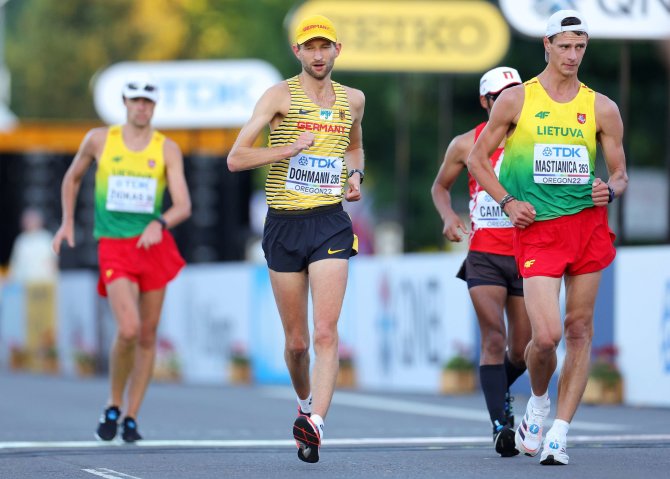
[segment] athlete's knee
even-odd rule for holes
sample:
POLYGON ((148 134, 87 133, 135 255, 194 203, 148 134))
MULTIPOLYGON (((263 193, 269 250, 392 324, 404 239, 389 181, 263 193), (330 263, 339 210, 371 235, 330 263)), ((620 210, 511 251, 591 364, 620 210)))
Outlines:
POLYGON ((553 334, 549 332, 534 335, 532 341, 532 346, 535 351, 540 354, 550 354, 555 353, 561 338, 560 333, 559 335, 553 334))
POLYGON ((294 359, 301 359, 307 355, 309 350, 309 343, 302 336, 297 338, 288 338, 285 345, 285 349, 287 354, 294 359))
POLYGON ((151 349, 155 347, 157 340, 157 335, 156 331, 144 331, 139 335, 139 339, 138 343, 141 348, 146 349, 151 349))
POLYGON ((566 315, 565 334, 566 343, 573 345, 586 344, 590 344, 593 337, 593 323, 590 319, 590 316, 581 318, 578 320, 570 320, 566 315))
POLYGON ((140 330, 139 323, 136 321, 121 321, 118 326, 117 335, 118 339, 126 343, 134 343, 138 341, 140 330))
POLYGON ((336 328, 319 327, 314 329, 314 347, 316 351, 326 349, 336 348, 338 343, 338 336, 336 328))
POLYGON ((506 345, 506 338, 501 332, 497 331, 493 332, 490 332, 482 336, 482 347, 481 345, 482 354, 494 358, 502 359, 504 356, 506 345))

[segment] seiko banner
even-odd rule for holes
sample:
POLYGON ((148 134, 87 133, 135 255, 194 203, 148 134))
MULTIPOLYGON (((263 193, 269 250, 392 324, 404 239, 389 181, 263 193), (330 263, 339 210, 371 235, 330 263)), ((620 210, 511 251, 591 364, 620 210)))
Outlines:
POLYGON ((590 38, 625 39, 655 39, 670 38, 670 0, 503 0, 499 0, 501 8, 509 24, 523 34, 535 37, 544 37, 546 22, 553 13, 561 9, 572 9, 582 12, 589 27, 590 38))
POLYGON ((164 129, 201 128, 239 128, 250 118, 255 104, 265 90, 282 80, 279 73, 271 64, 260 60, 237 60, 149 62, 127 62, 115 64, 96 75, 94 90, 94 102, 96 110, 102 120, 109 124, 124 123, 126 111, 122 101, 122 87, 129 76, 135 74, 147 74, 155 80, 159 88, 159 98, 152 123, 155 127, 164 129))
POLYGON ((294 36, 294 30, 302 18, 315 14, 322 14, 332 20, 343 48, 335 66, 337 70, 365 71, 468 72, 480 72, 497 65, 507 52, 510 37, 509 28, 499 10, 489 2, 476 0, 466 1, 349 1, 316 0, 306 2, 296 9, 290 18, 288 31, 291 43, 294 36))

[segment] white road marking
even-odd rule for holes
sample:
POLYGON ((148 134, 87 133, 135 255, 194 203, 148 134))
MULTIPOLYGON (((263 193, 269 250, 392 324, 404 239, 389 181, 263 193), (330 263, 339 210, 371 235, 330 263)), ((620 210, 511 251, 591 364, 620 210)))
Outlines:
MULTIPOLYGON (((352 407, 384 411, 396 412, 435 417, 441 417, 490 423, 488 412, 483 408, 468 408, 438 405, 415 401, 392 399, 380 396, 374 396, 348 392, 338 391, 333 397, 332 403, 352 407)), ((620 424, 579 421, 574 421, 570 423, 571 430, 599 431, 604 432, 625 430, 626 426, 620 424)), ((289 399, 295 399, 295 394, 291 388, 277 387, 266 387, 262 389, 267 396, 289 399)), ((520 411, 517 415, 520 419, 524 412, 520 411)))
MULTIPOLYGON (((145 440, 139 441, 130 446, 119 443, 102 443, 98 441, 66 441, 0 442, 0 450, 33 449, 75 449, 117 447, 125 447, 129 450, 136 448, 171 448, 175 447, 194 448, 220 448, 225 449, 244 448, 295 447, 295 440, 278 440, 145 440)), ((326 438, 323 442, 323 446, 383 446, 424 445, 428 446, 469 445, 476 444, 491 445, 491 436, 478 436, 442 437, 407 437, 385 438, 326 438)), ((623 435, 583 435, 569 436, 570 444, 591 443, 601 443, 605 444, 620 443, 646 443, 650 442, 663 443, 670 443, 670 434, 625 434, 623 435)), ((105 470, 99 467, 98 471, 105 470)))
POLYGON ((123 478, 136 479, 141 479, 141 478, 116 471, 106 468, 99 468, 95 469, 81 469, 84 471, 94 475, 108 479, 119 479, 123 478))

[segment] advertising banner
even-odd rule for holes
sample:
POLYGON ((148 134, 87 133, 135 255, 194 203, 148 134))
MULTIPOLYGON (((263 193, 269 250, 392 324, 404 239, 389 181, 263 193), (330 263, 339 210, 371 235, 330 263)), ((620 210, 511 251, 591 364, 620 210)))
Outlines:
POLYGON ((500 7, 510 25, 523 34, 535 37, 544 37, 547 20, 555 12, 562 9, 576 10, 583 14, 588 25, 590 38, 627 39, 655 39, 670 38, 670 2, 665 0, 507 0, 500 0, 500 7))

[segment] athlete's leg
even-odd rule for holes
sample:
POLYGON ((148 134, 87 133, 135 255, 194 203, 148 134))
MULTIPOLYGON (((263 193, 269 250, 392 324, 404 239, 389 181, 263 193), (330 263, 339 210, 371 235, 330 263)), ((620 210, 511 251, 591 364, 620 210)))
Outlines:
POLYGON ((593 317, 597 293, 602 272, 596 272, 577 276, 566 276, 566 304, 565 331, 566 355, 559 378, 558 389, 558 407, 556 417, 569 423, 572 419, 582 397, 587 381, 593 331, 593 317))
POLYGON ((562 336, 562 327, 559 300, 561 278, 536 276, 524 279, 524 294, 526 309, 530 320, 532 331, 532 337, 526 348, 526 364, 529 372, 532 391, 535 395, 540 396, 547 393, 549 382, 556 368, 557 361, 556 350, 562 336))
POLYGON ((348 260, 342 259, 329 259, 312 262, 309 266, 309 278, 312 296, 314 321, 314 341, 315 363, 312 374, 313 394, 313 412, 325 419, 329 409, 336 382, 339 367, 338 358, 338 331, 337 326, 343 302, 348 276, 348 260))
POLYGON ((274 295, 284 331, 285 337, 285 345, 284 356, 295 392, 299 398, 306 399, 311 392, 309 374, 310 361, 309 354, 309 332, 307 319, 308 309, 308 279, 305 271, 294 273, 279 272, 270 270, 270 277, 274 295))
POLYGON ((481 335, 479 377, 481 385, 494 431, 501 425, 506 424, 505 411, 505 397, 507 390, 507 381, 504 362, 506 343, 506 335, 504 309, 507 297, 507 288, 503 286, 491 285, 481 285, 469 288, 469 293, 476 312, 481 335))
MULTIPOLYGON (((525 356, 525 350, 531 338, 532 331, 530 321, 526 309, 524 296, 510 295, 507 299, 507 303, 506 307, 508 326, 507 343, 508 348, 507 353, 509 361, 517 370, 522 371, 526 369, 525 356)), ((512 384, 515 381, 511 380, 508 384, 512 384)))
POLYGON ((504 309, 507 296, 507 287, 492 285, 482 285, 469 288, 469 293, 476 313, 481 335, 480 356, 480 365, 503 364, 506 342, 506 336, 504 314, 504 309))
POLYGON ((131 373, 128 389, 128 404, 126 415, 136 419, 152 375, 156 351, 156 336, 166 289, 162 289, 149 291, 140 294, 140 328, 139 337, 135 352, 135 363, 131 373))
POLYGON ((138 305, 139 291, 138 285, 126 278, 119 278, 106 285, 108 297, 111 309, 117 324, 115 339, 110 352, 110 383, 111 391, 110 404, 122 407, 125 388, 134 363, 134 354, 140 327, 140 314, 138 305))

